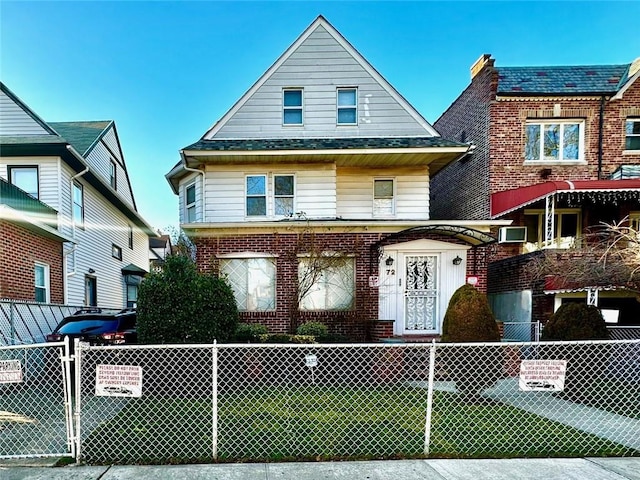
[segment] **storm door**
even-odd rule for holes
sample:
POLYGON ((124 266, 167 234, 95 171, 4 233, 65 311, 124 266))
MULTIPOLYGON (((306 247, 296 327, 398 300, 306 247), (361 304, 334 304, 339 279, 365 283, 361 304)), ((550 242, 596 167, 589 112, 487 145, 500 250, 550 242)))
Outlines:
POLYGON ((434 255, 406 255, 405 260, 404 311, 404 325, 405 333, 430 333, 437 331, 437 300, 438 296, 437 285, 437 264, 438 257, 434 255))

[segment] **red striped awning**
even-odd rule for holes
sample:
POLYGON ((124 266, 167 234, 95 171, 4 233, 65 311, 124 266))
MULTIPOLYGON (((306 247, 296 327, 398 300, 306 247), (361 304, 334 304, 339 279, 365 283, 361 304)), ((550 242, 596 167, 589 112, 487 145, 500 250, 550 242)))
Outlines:
POLYGON ((594 180, 564 181, 550 181, 530 186, 497 192, 491 195, 491 214, 492 218, 501 216, 535 202, 555 193, 574 192, 602 192, 625 191, 636 191, 640 192, 640 179, 625 179, 621 180, 594 180))

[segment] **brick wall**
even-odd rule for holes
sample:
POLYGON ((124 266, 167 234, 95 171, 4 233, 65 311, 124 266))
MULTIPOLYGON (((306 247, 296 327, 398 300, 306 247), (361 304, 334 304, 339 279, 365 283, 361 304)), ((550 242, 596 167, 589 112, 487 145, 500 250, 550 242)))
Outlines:
POLYGON ((62 243, 40 236, 29 230, 5 221, 0 221, 0 263, 2 271, 0 278, 0 298, 31 301, 35 300, 35 282, 34 265, 36 261, 49 265, 50 275, 50 297, 51 303, 64 303, 64 296, 62 243))
POLYGON ((476 148, 471 156, 464 160, 452 163, 432 177, 430 183, 430 214, 432 219, 489 219, 489 178, 488 174, 489 164, 489 108, 494 99, 497 77, 494 69, 489 67, 478 74, 467 88, 435 123, 434 127, 444 138, 464 142, 473 142, 476 148))
MULTIPOLYGON (((380 234, 352 233, 318 234, 313 236, 313 251, 330 250, 355 255, 356 275, 355 309, 348 311, 328 311, 298 312, 296 298, 298 279, 298 253, 309 252, 309 236, 269 233, 271 234, 195 238, 197 263, 202 270, 218 272, 219 265, 218 255, 240 252, 250 252, 267 253, 276 257, 276 310, 267 312, 241 312, 241 321, 261 323, 267 326, 271 332, 283 333, 293 331, 299 323, 310 321, 320 321, 328 325, 331 333, 344 335, 353 340, 364 341, 372 340, 372 334, 378 337, 389 333, 387 326, 374 328, 378 315, 378 289, 369 285, 369 276, 377 273, 377 258, 370 248, 377 242, 385 243, 380 234)), ((475 274, 480 278, 478 289, 486 291, 486 268, 487 256, 484 248, 470 249, 467 257, 468 275, 475 274)), ((403 237, 401 241, 408 241, 420 238, 428 238, 456 243, 454 239, 433 234, 416 234, 403 237)), ((399 241, 397 237, 388 239, 387 243, 395 243, 399 241)))

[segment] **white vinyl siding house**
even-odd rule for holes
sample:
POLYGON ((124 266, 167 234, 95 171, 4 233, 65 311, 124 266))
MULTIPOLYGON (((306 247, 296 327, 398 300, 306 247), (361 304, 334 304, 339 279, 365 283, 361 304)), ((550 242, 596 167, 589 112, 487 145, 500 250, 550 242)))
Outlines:
MULTIPOLYGON (((63 122, 45 123, 1 83, 0 86, 0 143, 0 177, 6 180, 12 166, 34 166, 38 172, 38 196, 40 201, 57 211, 57 230, 62 240, 61 255, 62 259, 64 303, 76 306, 83 305, 87 297, 85 293, 87 277, 94 279, 97 287, 97 307, 118 309, 127 306, 125 275, 123 270, 140 274, 140 270, 149 271, 149 236, 155 234, 137 212, 114 122, 63 122), (74 211, 82 213, 82 223, 74 226, 74 211), (111 186, 112 165, 115 165, 116 189, 111 186), (74 198, 74 191, 82 193, 74 198), (112 255, 114 251, 118 251, 117 258, 112 255)), ((42 279, 42 268, 38 272, 38 280, 42 279)), ((40 291, 44 292, 45 284, 41 282, 40 291)))
POLYGON ((355 58, 353 47, 320 25, 301 41, 296 43, 288 56, 275 64, 249 92, 249 96, 214 134, 204 138, 278 138, 350 136, 354 137, 397 136, 425 135, 425 121, 408 110, 404 99, 394 90, 389 91, 389 87, 374 69, 355 58), (336 87, 357 87, 357 106, 358 117, 353 125, 339 125, 337 121, 337 97, 336 87), (303 128, 294 128, 283 123, 283 91, 292 88, 303 91, 303 128))

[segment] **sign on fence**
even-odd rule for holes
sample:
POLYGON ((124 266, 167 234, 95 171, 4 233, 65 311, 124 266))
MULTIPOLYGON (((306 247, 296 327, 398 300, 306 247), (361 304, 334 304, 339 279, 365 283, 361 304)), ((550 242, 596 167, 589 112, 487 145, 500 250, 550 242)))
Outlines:
POLYGON ((564 391, 566 367, 566 360, 522 360, 520 369, 519 388, 522 391, 564 391))
POLYGON ((96 377, 95 396, 141 397, 142 393, 142 367, 129 365, 109 365, 101 364, 96 366, 96 377))
POLYGON ((20 360, 4 360, 0 362, 0 383, 19 383, 23 382, 23 374, 21 362, 20 360))

